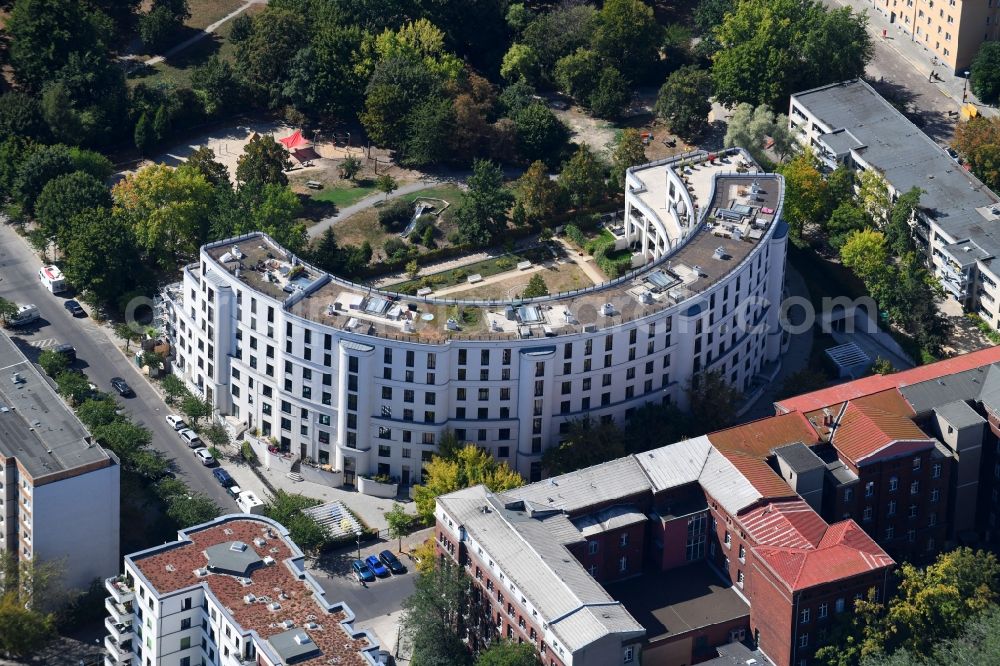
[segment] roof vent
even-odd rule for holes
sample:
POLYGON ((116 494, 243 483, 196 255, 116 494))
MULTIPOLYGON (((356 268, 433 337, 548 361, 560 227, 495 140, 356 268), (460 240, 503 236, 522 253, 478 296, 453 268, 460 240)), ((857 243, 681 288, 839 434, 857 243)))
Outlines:
POLYGON ((243 542, 239 541, 235 541, 231 543, 229 548, 231 551, 238 552, 242 552, 246 551, 248 545, 243 542))
POLYGON ((231 535, 233 534, 233 530, 230 528, 224 528, 223 533, 226 535, 231 535))
POLYGON ((609 303, 604 303, 601 308, 601 314, 605 316, 611 316, 615 314, 615 310, 613 304, 609 303))
POLYGON ((265 556, 262 560, 264 565, 267 566, 271 566, 275 561, 273 557, 269 556, 265 556))
MULTIPOLYGON (((304 632, 298 632, 294 638, 295 642, 301 645, 309 644, 311 641, 310 637, 304 632)), ((290 622, 289 620, 285 622, 290 622)))
POLYGON ((243 597, 244 603, 248 605, 252 604, 256 602, 256 598, 254 594, 250 593, 252 594, 248 594, 243 597))
POLYGON ((305 629, 315 630, 319 628, 319 626, 316 622, 310 621, 308 622, 307 622, 303 625, 305 629))
POLYGON ((172 564, 167 564, 165 567, 166 571, 171 572, 175 572, 176 570, 175 566, 172 564))
POLYGON ((290 629, 294 626, 294 622, 290 619, 286 619, 279 624, 286 629, 290 629))
POLYGON ((208 571, 206 567, 202 567, 194 570, 195 576, 199 578, 205 577, 208 575, 208 571))
POLYGON ((723 260, 726 256, 726 250, 724 246, 720 246, 715 249, 713 254, 713 258, 717 260, 723 260))
POLYGON ((269 611, 275 612, 281 609, 281 607, 280 603, 276 602, 272 602, 266 605, 269 611))
POLYGON ((266 543, 266 542, 263 538, 259 537, 255 537, 253 541, 256 546, 259 547, 263 547, 266 543))

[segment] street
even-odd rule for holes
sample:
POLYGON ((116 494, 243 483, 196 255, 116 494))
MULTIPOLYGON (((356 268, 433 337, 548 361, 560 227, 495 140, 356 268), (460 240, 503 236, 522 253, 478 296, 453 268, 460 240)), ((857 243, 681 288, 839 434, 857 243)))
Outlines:
POLYGON ((19 304, 34 303, 38 308, 42 319, 28 326, 7 331, 31 361, 36 361, 41 351, 56 344, 68 343, 77 349, 78 360, 73 367, 82 370, 99 389, 111 393, 123 405, 135 422, 148 428, 152 434, 152 445, 172 461, 174 471, 192 490, 206 494, 227 512, 235 510, 235 503, 215 480, 209 469, 201 465, 164 419, 167 410, 161 399, 134 365, 127 360, 91 318, 74 318, 63 308, 66 295, 53 295, 44 288, 36 276, 41 262, 25 241, 9 225, 1 224, 0 229, 0 296, 19 304), (132 398, 119 398, 110 385, 110 379, 116 376, 124 378, 136 393, 132 398))

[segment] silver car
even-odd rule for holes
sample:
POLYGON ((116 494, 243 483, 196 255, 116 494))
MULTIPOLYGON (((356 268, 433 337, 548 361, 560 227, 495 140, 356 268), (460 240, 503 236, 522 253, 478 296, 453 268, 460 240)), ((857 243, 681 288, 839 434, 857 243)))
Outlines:
POLYGON ((195 449, 204 446, 196 432, 189 428, 184 429, 179 431, 178 434, 183 441, 187 444, 189 448, 195 449))

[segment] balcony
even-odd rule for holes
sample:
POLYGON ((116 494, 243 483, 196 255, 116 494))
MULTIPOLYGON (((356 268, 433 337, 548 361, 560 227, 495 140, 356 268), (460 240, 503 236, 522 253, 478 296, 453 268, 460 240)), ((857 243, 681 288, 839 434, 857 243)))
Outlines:
POLYGON ((121 623, 117 623, 110 617, 105 618, 105 625, 111 637, 120 642, 132 638, 134 633, 132 622, 128 621, 121 623))
POLYGON ((133 615, 132 602, 119 603, 115 601, 113 597, 107 597, 105 603, 105 607, 115 624, 124 624, 132 621, 133 615))
POLYGON ((120 662, 113 657, 109 655, 105 655, 103 664, 106 666, 132 666, 133 663, 131 659, 120 662))
POLYGON ((124 576, 119 576, 107 579, 105 584, 107 589, 117 603, 122 604, 130 602, 134 599, 134 593, 132 589, 128 584, 124 576))
POLYGON ((130 639, 119 641, 109 635, 105 637, 104 645, 107 651, 106 662, 109 657, 116 666, 123 666, 131 663, 132 654, 132 643, 130 639))

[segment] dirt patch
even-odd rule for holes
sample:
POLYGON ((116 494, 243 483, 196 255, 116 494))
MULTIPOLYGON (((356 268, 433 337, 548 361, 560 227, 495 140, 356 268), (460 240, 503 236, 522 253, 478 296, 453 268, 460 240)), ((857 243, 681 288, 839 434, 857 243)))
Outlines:
POLYGON ((541 270, 528 273, 512 271, 510 277, 490 284, 459 291, 454 291, 449 294, 458 298, 501 299, 513 298, 524 290, 532 276, 537 274, 542 276, 550 293, 558 293, 593 286, 592 280, 577 266, 571 263, 564 263, 548 262, 541 270))
POLYGON ((581 145, 586 145, 595 152, 602 153, 607 150, 607 146, 614 141, 618 128, 610 122, 605 120, 594 118, 578 107, 574 106, 564 110, 552 108, 552 112, 571 130, 571 140, 581 145))

